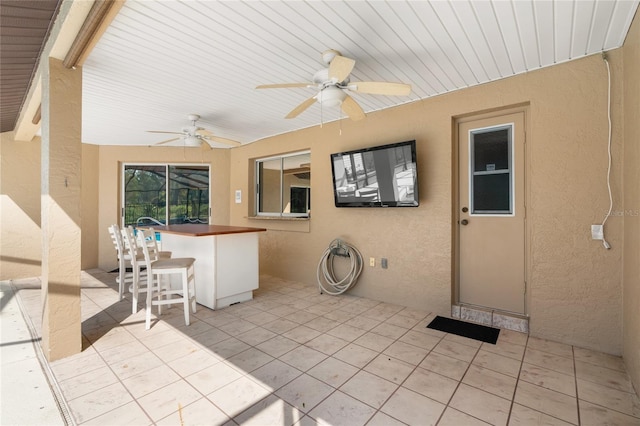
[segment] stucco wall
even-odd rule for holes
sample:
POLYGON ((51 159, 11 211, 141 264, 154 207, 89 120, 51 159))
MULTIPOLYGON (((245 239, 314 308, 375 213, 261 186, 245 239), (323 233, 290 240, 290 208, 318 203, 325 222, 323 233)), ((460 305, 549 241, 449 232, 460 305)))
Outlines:
MULTIPOLYGON (((622 257, 622 220, 614 217, 607 222, 607 237, 613 248, 607 252, 599 242, 590 240, 590 224, 601 222, 608 207, 606 184, 607 157, 606 67, 598 55, 375 113, 359 123, 346 120, 267 139, 232 150, 231 188, 247 191, 251 184, 250 160, 264 156, 306 149, 311 149, 311 180, 312 216, 305 226, 297 222, 259 220, 248 218, 252 212, 249 196, 243 198, 243 204, 231 204, 231 224, 236 225, 263 226, 271 229, 261 236, 261 272, 315 285, 317 261, 332 239, 339 237, 357 246, 365 257, 388 258, 389 267, 385 270, 366 266, 353 294, 445 314, 450 310, 452 287, 452 147, 454 118, 512 105, 528 104, 527 164, 528 174, 527 238, 529 242, 527 311, 531 316, 531 334, 615 354, 622 352, 622 301, 620 288, 622 257), (330 153, 411 139, 417 140, 420 199, 419 208, 359 209, 338 209, 333 206, 330 153)), ((621 116, 622 62, 620 50, 609 53, 613 71, 613 115, 618 124, 621 116)), ((614 127, 612 186, 615 200, 621 199, 621 126, 614 127)))
POLYGON ((100 206, 97 227, 99 243, 99 267, 107 271, 112 270, 117 267, 116 253, 107 230, 108 226, 115 223, 120 224, 121 192, 120 182, 123 163, 144 164, 154 163, 165 164, 178 164, 182 163, 199 164, 210 164, 211 193, 210 198, 210 205, 212 209, 212 220, 214 224, 229 225, 229 205, 232 201, 229 189, 229 149, 214 149, 207 151, 195 148, 169 147, 136 147, 114 146, 100 146, 99 153, 98 201, 100 206))
POLYGON ((37 276, 41 275, 41 264, 42 258, 41 225, 40 166, 41 162, 40 153, 40 137, 35 138, 30 142, 18 142, 13 139, 13 132, 0 133, 0 280, 5 280, 37 276))
POLYGON ((625 234, 623 282, 624 320, 623 330, 624 342, 623 354, 627 368, 633 380, 636 391, 640 393, 640 76, 640 15, 637 14, 623 48, 624 56, 624 198, 624 213, 623 217, 625 234))

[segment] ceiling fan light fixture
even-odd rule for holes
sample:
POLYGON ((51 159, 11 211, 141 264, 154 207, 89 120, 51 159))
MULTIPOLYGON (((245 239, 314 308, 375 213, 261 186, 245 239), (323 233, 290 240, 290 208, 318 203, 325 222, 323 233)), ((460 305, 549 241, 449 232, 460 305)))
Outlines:
POLYGON ((346 93, 341 89, 335 86, 328 86, 320 91, 317 96, 317 101, 326 107, 331 107, 340 106, 346 97, 346 93))
POLYGON ((195 136, 186 136, 184 139, 184 144, 187 146, 199 146, 201 141, 200 140, 200 139, 195 136))

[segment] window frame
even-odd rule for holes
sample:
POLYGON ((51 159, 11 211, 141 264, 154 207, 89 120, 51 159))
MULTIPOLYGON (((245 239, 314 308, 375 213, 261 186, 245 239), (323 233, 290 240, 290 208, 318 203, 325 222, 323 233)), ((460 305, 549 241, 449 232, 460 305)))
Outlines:
MULTIPOLYGON (((305 213, 297 213, 283 212, 284 188, 284 162, 286 158, 311 154, 311 150, 303 150, 290 153, 258 158, 254 160, 254 180, 253 184, 255 189, 254 196, 254 202, 255 204, 254 213, 256 217, 287 218, 309 218, 310 214, 310 209, 305 213), (280 160, 279 178, 280 198, 279 204, 280 208, 280 212, 260 212, 260 206, 261 201, 260 196, 261 191, 260 172, 260 164, 275 160, 280 160)), ((308 189, 308 194, 307 205, 310 205, 310 191, 311 185, 309 182, 308 189)), ((298 187, 302 187, 302 185, 292 185, 298 187)))
POLYGON ((206 167, 208 172, 208 197, 209 203, 207 220, 210 225, 212 222, 212 202, 211 198, 212 182, 211 165, 200 163, 181 163, 159 162, 121 162, 120 179, 120 222, 121 226, 125 226, 126 197, 125 178, 125 172, 128 167, 134 167, 138 166, 143 167, 147 166, 160 167, 164 167, 165 171, 165 216, 164 218, 165 224, 170 223, 170 167, 206 167))

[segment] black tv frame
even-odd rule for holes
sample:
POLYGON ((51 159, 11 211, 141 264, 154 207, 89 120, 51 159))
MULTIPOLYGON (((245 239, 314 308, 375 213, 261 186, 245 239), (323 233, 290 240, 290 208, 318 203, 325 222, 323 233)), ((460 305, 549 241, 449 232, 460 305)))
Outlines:
POLYGON ((419 207, 419 201, 417 160, 415 139, 401 142, 394 143, 335 153, 330 155, 332 171, 332 179, 335 207, 419 207), (410 147, 411 160, 404 163, 405 167, 409 165, 406 171, 411 173, 407 178, 412 178, 412 184, 393 187, 392 173, 396 172, 390 168, 398 165, 384 161, 384 157, 379 155, 373 158, 376 165, 375 170, 368 173, 364 164, 364 173, 348 176, 350 172, 344 168, 338 170, 343 157, 358 154, 372 153, 379 154, 400 148, 404 148, 410 147), (406 190, 413 195, 412 200, 404 201, 395 197, 393 201, 380 199, 380 190, 389 193, 395 189, 394 196, 397 190, 406 190), (375 175, 376 183, 359 187, 362 179, 366 179, 375 175), (385 175, 385 170, 387 178, 381 187, 378 178, 385 175), (345 181, 349 182, 344 186, 345 181))

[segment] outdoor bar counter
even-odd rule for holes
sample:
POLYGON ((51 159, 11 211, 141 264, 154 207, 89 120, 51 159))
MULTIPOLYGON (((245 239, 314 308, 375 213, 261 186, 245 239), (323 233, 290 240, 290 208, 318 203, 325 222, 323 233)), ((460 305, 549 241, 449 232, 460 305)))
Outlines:
POLYGON ((153 227, 156 231, 161 233, 161 242, 162 250, 172 251, 172 257, 192 257, 196 259, 195 266, 196 302, 211 309, 222 308, 234 303, 251 300, 253 296, 252 291, 258 288, 259 276, 258 233, 267 230, 263 228, 257 228, 199 224, 182 224, 153 227))

